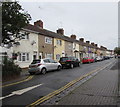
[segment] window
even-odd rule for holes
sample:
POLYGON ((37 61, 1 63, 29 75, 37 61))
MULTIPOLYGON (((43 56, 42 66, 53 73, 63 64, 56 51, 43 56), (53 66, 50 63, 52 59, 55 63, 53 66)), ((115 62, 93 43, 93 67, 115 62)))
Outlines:
POLYGON ((12 58, 13 60, 17 60, 17 55, 18 57, 17 53, 12 53, 12 58))
POLYGON ((25 61, 25 57, 26 57, 24 52, 22 55, 22 61, 25 61))
POLYGON ((57 41, 57 45, 62 45, 62 40, 57 40, 56 43, 57 41))
POLYGON ((46 54, 46 58, 48 58, 52 59, 52 54, 46 54))
POLYGON ((50 44, 52 44, 52 38, 48 37, 45 37, 45 43, 50 44))
POLYGON ((29 61, 29 53, 19 53, 18 60, 19 61, 29 61))
POLYGON ((51 62, 47 59, 45 59, 44 61, 45 63, 49 63, 51 62))
POLYGON ((34 61, 30 64, 36 64, 41 62, 41 60, 32 60, 34 61))
POLYGON ((22 39, 28 40, 29 38, 29 34, 25 34, 25 36, 23 33, 23 38, 22 39))
POLYGON ((27 60, 29 60, 29 53, 27 53, 27 60))
POLYGON ((76 44, 74 42, 73 46, 74 50, 76 48, 76 44))
POLYGON ((55 63, 55 61, 51 59, 49 59, 50 64, 51 63, 55 63))
POLYGON ((60 59, 60 55, 58 53, 56 56, 57 61, 58 60, 60 59))
POLYGON ((19 53, 19 61, 21 61, 21 53, 19 53))
POLYGON ((86 47, 84 45, 84 51, 86 51, 86 47))
POLYGON ((69 49, 72 49, 72 45, 70 43, 68 46, 69 49))

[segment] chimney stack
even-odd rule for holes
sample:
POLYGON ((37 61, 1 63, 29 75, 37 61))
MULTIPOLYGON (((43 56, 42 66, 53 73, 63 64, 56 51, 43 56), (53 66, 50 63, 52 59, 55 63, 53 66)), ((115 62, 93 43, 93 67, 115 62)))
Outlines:
POLYGON ((101 46, 99 47, 102 49, 105 47, 101 46))
POLYGON ((91 45, 94 46, 95 45, 92 41, 91 45))
POLYGON ((43 29, 43 22, 41 20, 37 20, 39 21, 34 22, 34 26, 36 26, 43 29))
POLYGON ((97 47, 97 44, 94 45, 97 47))
POLYGON ((57 31, 58 34, 64 35, 64 31, 63 28, 59 28, 57 31))
POLYGON ((91 41, 86 41, 87 44, 91 43, 89 42, 91 41))
POLYGON ((84 42, 84 38, 80 38, 79 41, 84 42))
POLYGON ((71 37, 69 38, 76 39, 76 35, 71 35, 71 37))

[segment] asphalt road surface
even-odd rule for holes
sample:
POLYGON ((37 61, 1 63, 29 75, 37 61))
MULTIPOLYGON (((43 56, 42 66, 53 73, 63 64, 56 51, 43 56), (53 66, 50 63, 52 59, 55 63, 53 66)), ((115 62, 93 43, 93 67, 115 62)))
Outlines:
POLYGON ((48 74, 42 75, 34 75, 34 76, 31 80, 18 84, 2 88, 2 98, 1 96, 0 100, 2 100, 2 105, 28 105, 32 103, 46 95, 60 88, 68 83, 73 80, 90 72, 98 68, 99 67, 105 66, 107 64, 111 62, 115 63, 115 59, 113 57, 112 59, 106 60, 99 62, 88 64, 81 64, 81 66, 80 67, 76 67, 72 69, 63 69, 60 71, 53 71, 46 73, 48 74))

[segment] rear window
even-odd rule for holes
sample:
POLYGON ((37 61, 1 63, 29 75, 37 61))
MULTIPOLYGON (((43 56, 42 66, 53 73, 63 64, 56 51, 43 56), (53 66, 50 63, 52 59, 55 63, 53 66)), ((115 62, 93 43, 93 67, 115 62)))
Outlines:
POLYGON ((89 59, 87 58, 82 58, 85 59, 89 59))
POLYGON ((64 61, 63 62, 67 60, 73 60, 73 57, 64 57, 60 58, 60 61, 64 61))
POLYGON ((65 58, 60 58, 60 61, 64 61, 68 60, 68 57, 63 57, 65 58))
POLYGON ((34 61, 30 64, 36 64, 41 62, 41 60, 32 60, 34 61))

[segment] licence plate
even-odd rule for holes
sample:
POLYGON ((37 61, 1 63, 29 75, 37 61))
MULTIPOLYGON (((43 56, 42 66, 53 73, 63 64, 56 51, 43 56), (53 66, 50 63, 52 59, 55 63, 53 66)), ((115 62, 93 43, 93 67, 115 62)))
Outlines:
POLYGON ((64 64, 66 63, 62 63, 60 64, 64 64))

